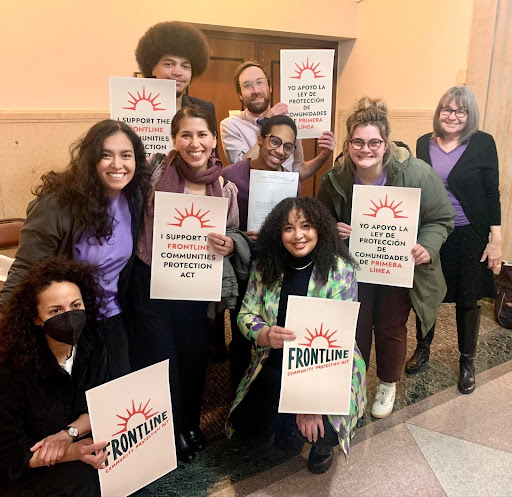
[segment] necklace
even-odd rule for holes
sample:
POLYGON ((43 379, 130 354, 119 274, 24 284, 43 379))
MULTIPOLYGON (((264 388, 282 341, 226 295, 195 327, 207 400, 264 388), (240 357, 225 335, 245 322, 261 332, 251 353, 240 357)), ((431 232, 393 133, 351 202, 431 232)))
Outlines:
POLYGON ((306 268, 311 265, 314 261, 315 260, 311 260, 309 263, 302 267, 294 267, 290 262, 290 266, 294 269, 298 271, 299 270, 305 269, 306 268))

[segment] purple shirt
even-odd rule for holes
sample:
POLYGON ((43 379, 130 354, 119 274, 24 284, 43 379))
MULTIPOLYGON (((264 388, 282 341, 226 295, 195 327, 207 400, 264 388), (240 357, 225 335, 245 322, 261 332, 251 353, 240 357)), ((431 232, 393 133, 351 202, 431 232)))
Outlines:
MULTIPOLYGON (((250 159, 246 159, 230 165, 223 169, 222 177, 230 181, 236 185, 238 189, 237 197, 240 219, 239 229, 244 232, 247 231, 248 209, 250 174, 251 169, 250 164, 250 159)), ((300 195, 300 184, 299 182, 297 195, 300 195)))
POLYGON ((131 228, 131 215, 126 197, 122 192, 118 197, 112 199, 108 211, 113 220, 112 225, 112 235, 109 239, 101 238, 100 242, 88 231, 83 233, 75 247, 75 260, 88 262, 95 265, 99 268, 99 282, 105 294, 106 305, 102 310, 106 318, 119 314, 121 310, 118 298, 118 284, 119 276, 130 258, 133 250, 133 240, 131 228))
POLYGON ((468 143, 460 145, 451 151, 449 152, 444 151, 439 145, 435 137, 432 137, 429 144, 429 152, 433 168, 436 171, 443 181, 450 201, 455 211, 456 215, 454 223, 455 226, 462 226, 469 225, 470 223, 460 203, 453 193, 447 181, 447 179, 453 168, 460 158, 468 146, 468 143))
MULTIPOLYGON (((381 173, 381 174, 374 183, 373 185, 376 186, 385 186, 387 181, 387 171, 384 167, 381 173)), ((363 185, 363 184, 361 180, 355 171, 354 176, 354 183, 358 185, 363 185)))

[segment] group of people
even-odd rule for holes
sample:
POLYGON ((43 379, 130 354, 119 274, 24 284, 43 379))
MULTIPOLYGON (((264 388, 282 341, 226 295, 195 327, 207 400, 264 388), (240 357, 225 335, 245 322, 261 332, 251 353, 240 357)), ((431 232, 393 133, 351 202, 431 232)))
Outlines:
MULTIPOLYGON (((390 414, 406 357, 406 324, 411 308, 417 315, 417 347, 405 370, 412 375, 427 367, 437 312, 442 302, 455 302, 460 356, 459 391, 470 394, 475 388, 474 362, 480 317, 479 298, 493 295, 492 271, 501 257, 500 211, 497 155, 493 137, 478 130, 478 107, 468 87, 453 87, 443 95, 434 114, 434 131, 418 139, 416 159, 405 144, 392 142, 386 106, 380 99, 359 98, 347 122, 347 135, 335 166, 323 177, 317 200, 298 196, 281 201, 268 216, 259 233, 247 231, 250 169, 298 172, 300 181, 314 174, 332 156, 336 143, 331 131, 318 138, 319 155, 305 162, 296 126, 283 102, 270 107, 271 83, 261 64, 245 61, 235 72, 234 83, 243 107, 242 114, 222 120, 219 135, 230 164, 225 169, 217 156, 218 139, 214 104, 184 93, 192 79, 206 70, 209 48, 203 34, 191 25, 169 21, 151 27, 140 40, 135 55, 144 76, 176 80, 177 112, 170 126, 174 151, 146 159, 142 142, 126 123, 108 120, 97 123, 71 148, 71 160, 65 171, 46 173, 28 210, 16 257, 0 296, 0 488, 2 495, 53 495, 58 487, 73 495, 100 495, 95 468, 103 468, 105 442, 91 440, 85 390, 168 358, 177 455, 181 461, 192 462, 207 442, 199 427, 208 353, 208 302, 149 299, 155 191, 228 198, 227 232, 209 234, 209 245, 224 258, 224 267, 235 267, 236 283, 222 297, 229 297, 232 334, 230 348, 231 376, 236 392, 227 423, 227 434, 260 441, 273 436, 276 447, 286 450, 306 441, 312 444, 307 468, 314 473, 324 473, 332 463, 334 446, 339 445, 347 456, 353 431, 366 406, 366 374, 374 335, 379 382, 370 414, 380 419, 390 414), (290 294, 361 302, 354 347, 350 412, 347 416, 308 414, 278 414, 283 343, 296 337, 284 324, 290 294), (411 289, 356 282, 357 264, 347 250, 354 184, 421 188, 418 240, 411 252, 415 262, 414 283, 411 289)), ((216 314, 223 326, 224 313, 216 314)))

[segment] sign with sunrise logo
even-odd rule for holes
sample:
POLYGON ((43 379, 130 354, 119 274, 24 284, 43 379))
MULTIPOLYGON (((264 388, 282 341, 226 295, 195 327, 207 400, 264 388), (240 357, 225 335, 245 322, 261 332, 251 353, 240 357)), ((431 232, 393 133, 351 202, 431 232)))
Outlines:
POLYGON ((334 49, 312 49, 310 50, 280 50, 280 82, 281 102, 287 103, 289 116, 295 121, 298 131, 297 138, 318 138, 323 132, 331 129, 332 88, 333 73, 334 49))
POLYGON ((147 156, 156 153, 167 153, 172 150, 171 129, 171 122, 176 112, 176 81, 147 78, 110 77, 110 109, 111 119, 126 122, 140 137, 143 142, 147 156))
POLYGON ((175 469, 177 465, 168 372, 168 359, 87 391, 86 395, 90 418, 93 438, 96 442, 107 441, 107 458, 105 462, 105 469, 98 470, 102 497, 120 497, 129 495, 175 469))
POLYGON ((415 266, 411 251, 416 243, 418 227, 421 193, 421 189, 417 188, 382 186, 354 185, 352 207, 352 231, 349 244, 351 253, 358 263, 357 280, 361 282, 401 287, 412 288, 415 266))
POLYGON ((150 298, 175 300, 220 301, 221 297, 223 265, 223 256, 214 251, 208 240, 208 233, 225 234, 228 204, 228 198, 161 192, 155 192, 154 222, 150 298))
POLYGON ((285 342, 283 353, 281 391, 278 412, 284 413, 347 415, 350 408, 353 354, 355 339, 355 332, 360 302, 345 301, 297 296, 290 296, 288 302, 285 327, 294 331, 297 339, 285 342))

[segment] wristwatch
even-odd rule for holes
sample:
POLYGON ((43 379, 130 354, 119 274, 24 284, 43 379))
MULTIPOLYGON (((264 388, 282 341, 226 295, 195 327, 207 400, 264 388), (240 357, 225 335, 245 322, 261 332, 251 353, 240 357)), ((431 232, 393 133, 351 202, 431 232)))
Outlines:
POLYGON ((78 438, 79 432, 77 428, 73 426, 67 426, 66 429, 67 433, 72 437, 73 441, 76 441, 78 438))

